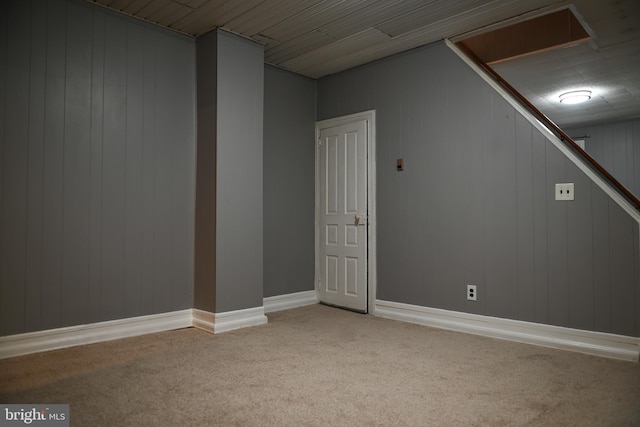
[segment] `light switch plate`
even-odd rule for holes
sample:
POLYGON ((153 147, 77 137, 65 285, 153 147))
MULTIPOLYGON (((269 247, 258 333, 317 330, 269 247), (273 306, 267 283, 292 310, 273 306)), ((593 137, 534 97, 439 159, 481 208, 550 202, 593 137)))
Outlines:
POLYGON ((555 200, 566 201, 574 200, 575 194, 574 187, 574 183, 555 183, 555 200))

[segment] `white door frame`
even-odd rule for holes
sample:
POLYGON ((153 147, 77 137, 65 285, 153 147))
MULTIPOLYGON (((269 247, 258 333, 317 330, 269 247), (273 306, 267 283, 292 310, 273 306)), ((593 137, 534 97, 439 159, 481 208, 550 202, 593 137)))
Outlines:
POLYGON ((329 119, 316 122, 315 177, 315 268, 314 287, 317 296, 320 273, 319 268, 319 234, 320 194, 319 178, 320 170, 318 150, 317 146, 321 129, 334 127, 357 121, 366 120, 367 124, 367 205, 368 224, 367 231, 368 235, 367 260, 368 314, 375 315, 376 288, 377 284, 376 229, 377 218, 376 213, 376 134, 375 109, 363 112, 329 119))

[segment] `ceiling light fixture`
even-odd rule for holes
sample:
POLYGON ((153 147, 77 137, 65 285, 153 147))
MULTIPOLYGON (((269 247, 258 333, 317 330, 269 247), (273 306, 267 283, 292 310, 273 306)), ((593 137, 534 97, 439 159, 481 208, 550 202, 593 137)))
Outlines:
POLYGON ((560 102, 564 104, 577 104, 585 102, 591 99, 592 92, 589 90, 578 90, 574 91, 570 91, 559 95, 560 102))

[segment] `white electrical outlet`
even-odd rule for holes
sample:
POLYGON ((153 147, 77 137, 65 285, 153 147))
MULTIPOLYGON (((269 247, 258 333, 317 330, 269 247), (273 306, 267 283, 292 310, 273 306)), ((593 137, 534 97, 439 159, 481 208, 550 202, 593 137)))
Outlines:
POLYGON ((575 194, 574 187, 574 183, 555 183, 555 200, 565 201, 574 200, 575 194))
POLYGON ((467 285, 467 300, 474 301, 478 300, 477 299, 477 286, 475 285, 467 285))

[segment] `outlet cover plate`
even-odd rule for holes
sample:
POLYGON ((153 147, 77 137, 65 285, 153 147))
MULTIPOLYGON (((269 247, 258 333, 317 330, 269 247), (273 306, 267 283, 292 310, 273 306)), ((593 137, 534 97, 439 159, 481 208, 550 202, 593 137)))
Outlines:
POLYGON ((474 301, 478 300, 477 299, 477 286, 475 285, 467 285, 467 300, 474 301))
POLYGON ((555 183, 555 200, 566 201, 574 200, 575 194, 574 187, 574 183, 555 183))

